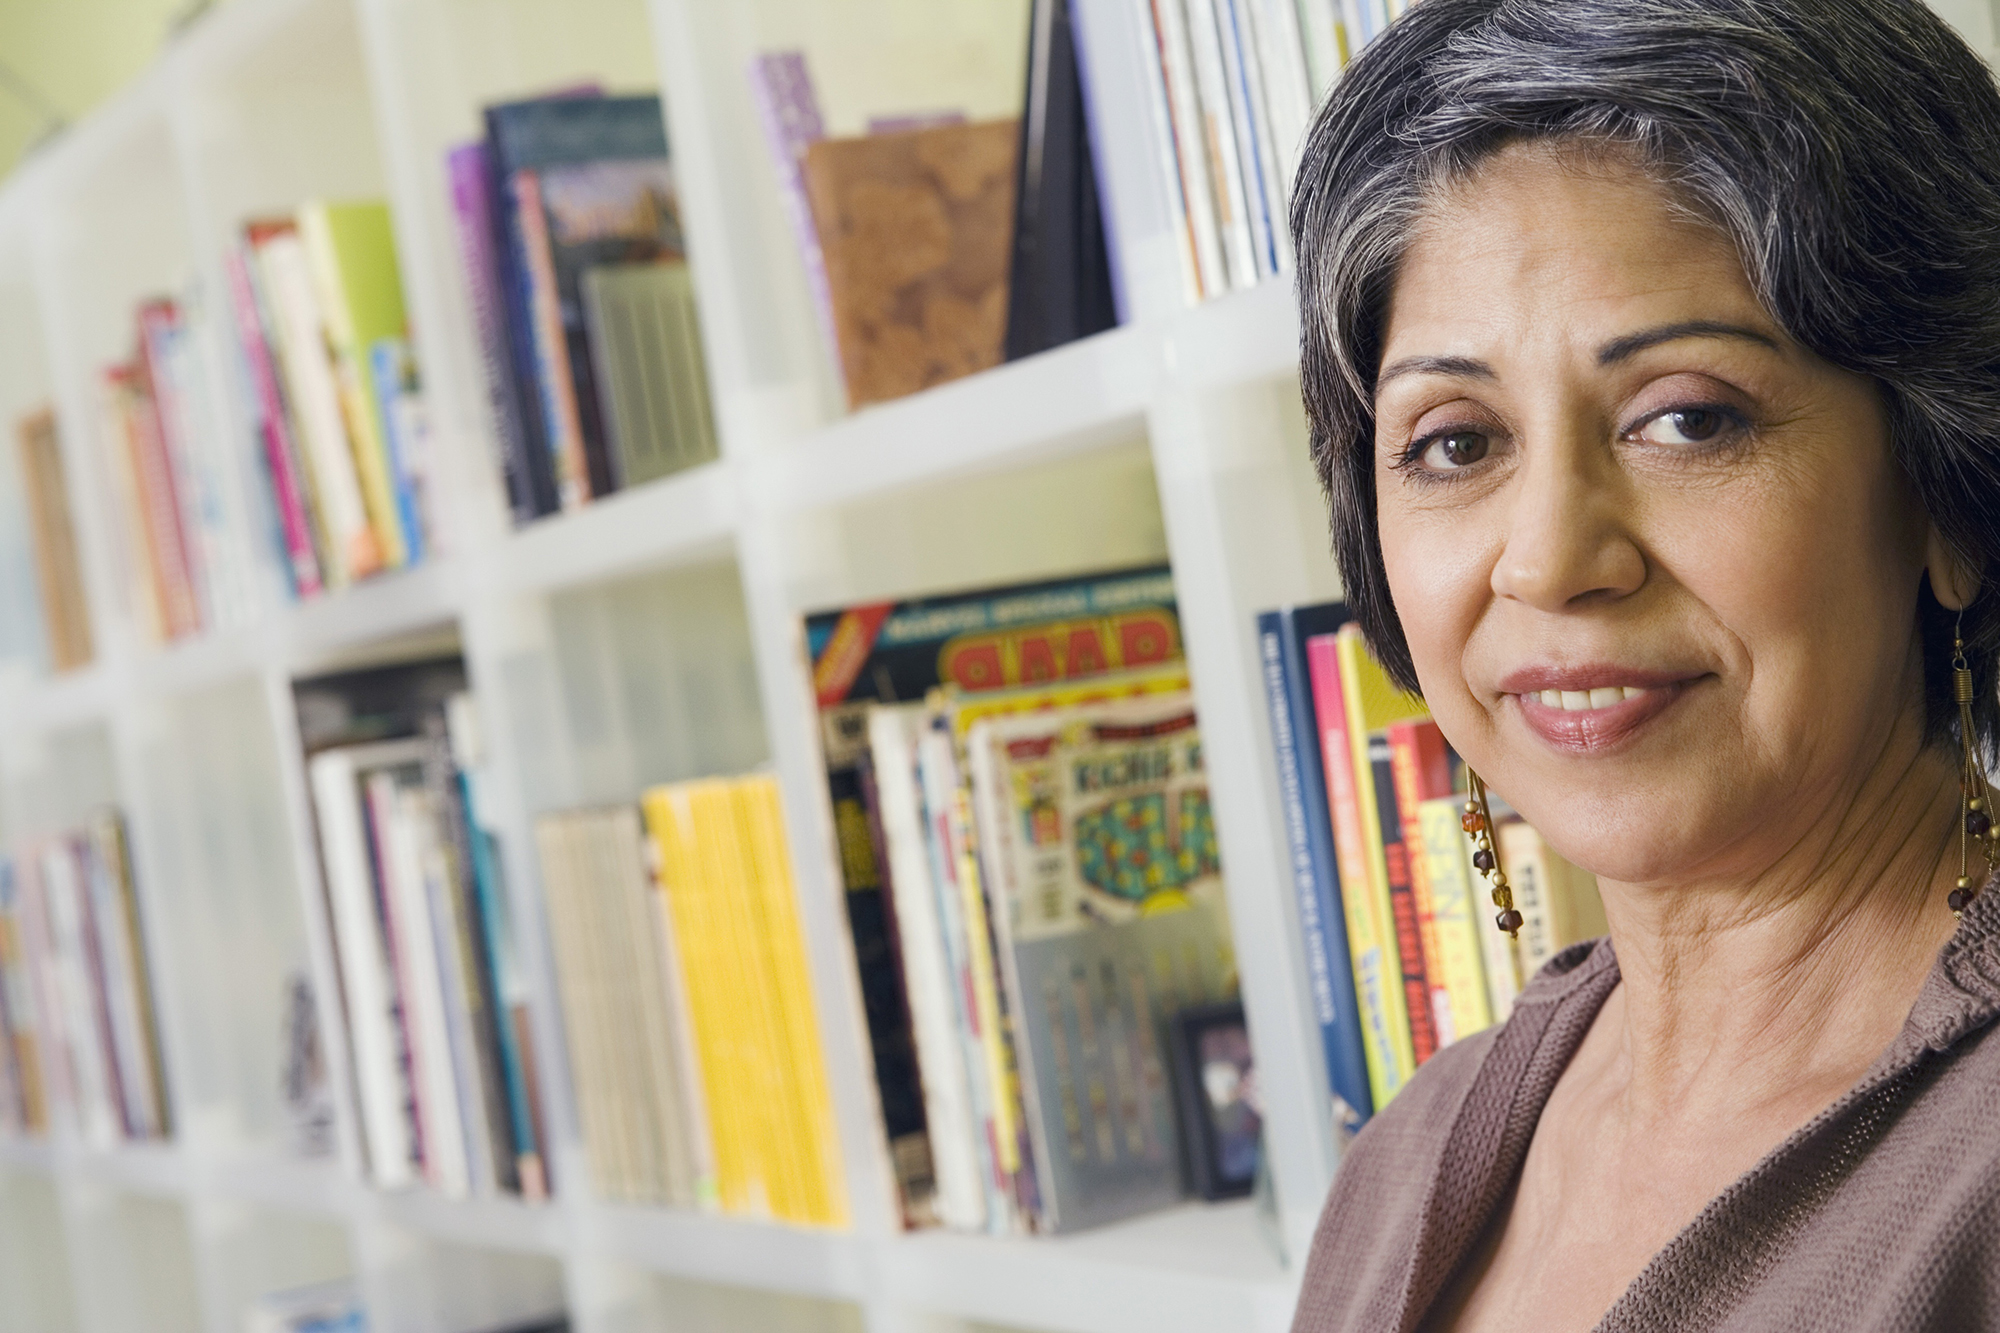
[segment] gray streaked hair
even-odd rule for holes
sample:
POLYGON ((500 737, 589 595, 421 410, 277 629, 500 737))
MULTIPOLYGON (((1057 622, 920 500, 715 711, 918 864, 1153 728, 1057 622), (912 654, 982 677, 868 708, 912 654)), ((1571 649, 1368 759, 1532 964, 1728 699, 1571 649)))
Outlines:
MULTIPOLYGON (((1919 0, 1422 0, 1356 59, 1316 117, 1306 143, 1291 210, 1302 315, 1301 373, 1315 463, 1330 500, 1333 541, 1352 609, 1384 666, 1406 689, 1418 686, 1378 544, 1373 456, 1374 392, 1392 283, 1412 229, 1439 189, 1463 178, 1502 146, 1537 139, 1626 150, 1685 208, 1728 236, 1767 311, 1805 348, 1879 385, 1897 458, 1933 522, 1982 584, 1962 623, 1979 691, 1974 727, 1989 757, 2000 743, 2000 273, 2000 96, 1988 67, 1919 0)), ((1926 587, 1919 597, 1929 738, 1941 744, 1958 731, 1950 664, 1954 619, 1926 587)))

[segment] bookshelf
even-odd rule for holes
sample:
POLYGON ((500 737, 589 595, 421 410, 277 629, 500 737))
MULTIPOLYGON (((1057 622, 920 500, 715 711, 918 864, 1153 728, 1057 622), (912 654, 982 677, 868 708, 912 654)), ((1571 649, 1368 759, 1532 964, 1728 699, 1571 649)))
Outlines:
MULTIPOLYGON (((352 1275, 385 1333, 467 1330, 564 1309, 584 1332, 754 1328, 816 1333, 1063 1333, 1286 1328, 1312 1220, 1337 1163, 1296 918, 1253 626, 1257 610, 1337 596, 1296 386, 1298 313, 1283 281, 1186 307, 1145 100, 1139 8, 1128 0, 1079 0, 1131 318, 1118 330, 860 413, 843 412, 742 71, 756 50, 806 40, 827 51, 826 99, 836 131, 877 83, 914 108, 982 62, 1018 68, 1023 0, 857 0, 851 31, 883 34, 881 51, 846 45, 815 0, 229 0, 176 39, 147 75, 0 186, 0 420, 57 404, 98 655, 87 669, 48 676, 15 462, 0 463, 0 839, 12 846, 114 801, 127 811, 153 951, 176 1139, 98 1152, 70 1138, 0 1141, 0 1332, 238 1331, 246 1302, 269 1290, 352 1275), (1203 722, 1247 1012, 1257 1050, 1285 1264, 1247 1203, 1178 1208, 1070 1237, 1011 1240, 897 1229, 801 640, 800 613, 865 597, 912 595, 1170 558, 1203 722), (376 1193, 335 1161, 289 1156, 278 1087, 280 986, 303 972, 326 1003, 337 992, 291 685, 299 678, 444 648, 463 653, 491 752, 492 794, 527 980, 559 1195, 547 1204, 376 1193), (853 1226, 828 1233, 591 1199, 568 1080, 531 821, 548 810, 633 796, 642 785, 766 765, 781 784, 853 1226), (388 198, 432 416, 438 556, 308 603, 288 601, 274 551, 262 550, 250 622, 162 646, 145 639, 122 572, 120 517, 99 442, 98 369, 126 353, 133 304, 156 291, 202 293, 194 325, 216 428, 247 442, 222 258, 244 217, 326 195, 388 198), (514 531, 493 459, 470 299, 459 261, 443 153, 476 133, 482 104, 588 80, 664 96, 722 446, 721 459, 514 531)), ((1983 3, 1938 4, 1984 49, 1995 36, 1983 3)), ((249 498, 260 484, 247 446, 229 483, 249 498)), ((343 1153, 357 1151, 350 1097, 337 1085, 343 1153)), ((345 1076, 340 1023, 324 1022, 336 1084, 345 1076)))

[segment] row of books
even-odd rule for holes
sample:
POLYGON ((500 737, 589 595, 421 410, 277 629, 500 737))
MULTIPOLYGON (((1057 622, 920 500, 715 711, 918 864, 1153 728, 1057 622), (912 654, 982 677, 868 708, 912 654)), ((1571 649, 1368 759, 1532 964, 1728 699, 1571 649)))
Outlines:
POLYGON ((1289 204, 1292 185, 1313 113, 1351 56, 1406 9, 1411 0, 1151 0, 1145 5, 1155 59, 1147 70, 1150 107, 1175 214, 1185 294, 1191 303, 1262 282, 1290 267, 1289 204))
POLYGON ((22 484, 26 503, 50 668, 57 673, 79 669, 94 660, 94 642, 83 578, 66 470, 60 446, 57 421, 52 408, 44 408, 21 419, 16 428, 22 484))
POLYGON ((424 1183, 449 1196, 514 1194, 536 1199, 548 1195, 546 1140, 536 1095, 535 1050, 513 948, 497 846, 483 813, 481 738, 459 661, 451 659, 303 683, 298 688, 302 721, 312 714, 339 718, 331 737, 307 730, 308 774, 345 1011, 347 1042, 367 1178, 385 1189, 424 1183))
POLYGON ((1594 878, 1563 860, 1538 833, 1496 802, 1497 841, 1524 923, 1517 942, 1498 931, 1461 822, 1465 806, 1460 763, 1419 699, 1398 689, 1376 661, 1343 604, 1333 603, 1267 612, 1258 618, 1259 643, 1315 1012, 1320 1026, 1336 1124, 1352 1130, 1391 1099, 1422 1063, 1444 1045, 1506 1019, 1523 981, 1566 946, 1605 931, 1594 878))
POLYGON ((1024 105, 1019 119, 968 123, 961 112, 890 113, 871 120, 866 136, 828 137, 805 54, 796 50, 766 52, 752 62, 751 83, 823 336, 841 371, 851 407, 884 401, 1113 327, 1120 321, 1118 284, 1103 220, 1070 0, 1035 0, 1029 22, 1024 105))
POLYGON ((87 827, 50 838, 0 864, 0 1130, 45 1135, 55 1114, 67 1113, 82 1143, 102 1149, 124 1140, 164 1140, 172 1129, 144 928, 122 816, 109 808, 94 816, 87 827))
POLYGON ((130 360, 104 369, 101 384, 109 469, 121 501, 123 558, 141 626, 155 641, 246 624, 254 612, 252 523, 231 480, 225 440, 215 426, 186 303, 170 297, 142 302, 135 316, 134 351, 130 360))
POLYGON ((807 1225, 842 1227, 848 1218, 844 1182, 775 779, 758 776, 675 784, 647 790, 640 804, 545 815, 536 829, 576 1099, 590 1171, 598 1194, 613 1201, 699 1208, 807 1225))
MULTIPOLYGON (((256 1299, 245 1312, 242 1325, 244 1333, 367 1333, 370 1323, 358 1281, 347 1278, 267 1294, 256 1299)), ((508 1324, 489 1333, 568 1333, 570 1325, 566 1315, 508 1324)))
POLYGON ((658 97, 606 95, 593 84, 542 98, 487 107, 484 139, 453 149, 446 158, 462 259, 482 352, 491 415, 511 512, 520 524, 713 459, 717 450, 693 286, 685 255, 676 186, 658 97))
POLYGON ((829 611, 806 620, 849 917, 868 1015, 878 1092, 907 1226, 936 1224, 999 1233, 1073 1230, 1173 1202, 1189 1188, 1182 1157, 1192 1137, 1176 1117, 1168 1067, 1169 1024, 1179 1012, 1232 998, 1236 985, 1198 727, 1188 693, 1170 572, 1152 569, 829 611))
POLYGON ((291 214, 250 221, 229 258, 230 292, 249 410, 289 591, 300 599, 422 561, 431 546, 427 496, 428 421, 411 345, 390 215, 384 202, 314 202, 291 214))

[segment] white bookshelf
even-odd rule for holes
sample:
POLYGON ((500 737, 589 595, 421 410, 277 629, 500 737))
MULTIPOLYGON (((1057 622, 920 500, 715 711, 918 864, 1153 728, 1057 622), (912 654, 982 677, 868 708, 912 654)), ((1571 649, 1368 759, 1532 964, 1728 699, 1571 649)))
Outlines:
MULTIPOLYGON (((1134 319, 1118 331, 859 414, 842 413, 742 75, 751 52, 809 32, 813 0, 230 0, 177 39, 148 74, 0 187, 0 617, 0 825, 15 844, 112 800, 129 812, 179 1134, 173 1145, 94 1153, 69 1140, 0 1143, 0 1333, 234 1332, 256 1294, 329 1276, 356 1275, 381 1333, 446 1333, 565 1307, 584 1333, 635 1330, 1283 1330, 1314 1216, 1336 1163, 1296 929, 1252 627, 1256 610, 1336 595, 1296 390, 1297 313, 1283 284, 1182 309, 1143 101, 1131 95, 1143 53, 1131 0, 1082 0, 1114 157, 1112 203, 1134 319), (799 614, 831 604, 1163 559, 1172 558, 1204 727, 1289 1268, 1247 1204, 1184 1207, 1073 1237, 1016 1241, 898 1232, 821 776, 799 614), (529 977, 559 1198, 544 1205, 375 1193, 336 1162, 287 1157, 278 1087, 281 981, 308 972, 327 1018, 337 997, 289 689, 297 676, 447 640, 462 648, 489 736, 509 891, 529 977), (544 809, 635 796, 642 784, 770 763, 781 778, 854 1224, 837 1235, 590 1199, 566 1077, 530 825, 544 809), (440 556, 422 567, 294 606, 267 551, 254 624, 164 648, 143 641, 127 590, 96 402, 98 370, 124 355, 137 300, 194 285, 216 429, 229 432, 246 497, 260 486, 238 391, 221 260, 243 218, 318 196, 387 196, 434 416, 440 556), (582 80, 663 92, 724 447, 719 461, 517 532, 507 527, 443 168, 446 147, 476 134, 482 104, 582 80), (10 423, 49 399, 58 407, 99 655, 93 667, 61 678, 45 675, 10 423)), ((914 42, 993 28, 994 0, 865 0, 857 8, 914 42)), ((337 1079, 345 1067, 338 1022, 326 1024, 337 1079)))

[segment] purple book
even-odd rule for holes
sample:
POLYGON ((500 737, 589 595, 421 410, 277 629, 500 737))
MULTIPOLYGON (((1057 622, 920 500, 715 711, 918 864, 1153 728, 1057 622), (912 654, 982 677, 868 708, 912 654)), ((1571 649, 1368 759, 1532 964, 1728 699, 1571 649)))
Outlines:
POLYGON ((488 143, 479 140, 448 151, 447 165, 461 251, 478 334, 486 385, 504 480, 514 523, 526 523, 542 512, 537 504, 528 442, 522 423, 523 403, 512 363, 501 284, 503 277, 496 244, 488 143))
POLYGON ((826 135, 804 54, 798 50, 758 54, 751 63, 749 77, 767 141, 777 169, 781 191, 806 272, 808 286, 828 347, 838 361, 839 353, 830 293, 821 248, 802 174, 801 159, 807 147, 826 135))

